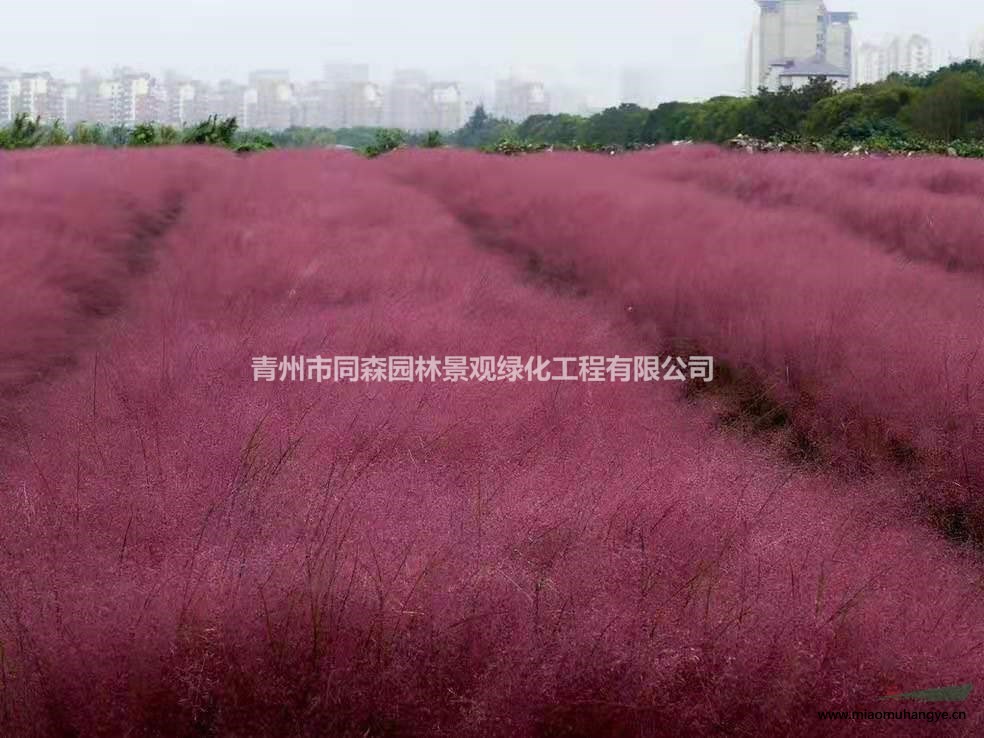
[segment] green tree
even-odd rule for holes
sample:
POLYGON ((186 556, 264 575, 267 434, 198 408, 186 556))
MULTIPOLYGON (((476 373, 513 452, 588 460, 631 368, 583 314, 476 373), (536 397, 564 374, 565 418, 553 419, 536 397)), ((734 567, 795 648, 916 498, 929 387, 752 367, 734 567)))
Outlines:
POLYGON ((823 137, 831 135, 840 127, 862 115, 865 104, 866 95, 858 92, 849 92, 821 99, 807 114, 803 122, 803 130, 808 136, 823 137))
POLYGON ((238 129, 238 124, 235 117, 220 120, 216 114, 192 128, 186 130, 183 137, 183 143, 197 145, 213 145, 234 148, 235 144, 235 136, 238 129))
POLYGON ((656 109, 649 111, 647 117, 640 134, 642 142, 651 144, 664 143, 691 138, 694 128, 694 116, 699 108, 699 104, 680 102, 668 102, 659 105, 656 109))
POLYGON ((588 119, 584 136, 585 143, 603 146, 625 146, 643 142, 643 131, 649 114, 648 110, 632 103, 623 103, 616 107, 610 107, 588 119))
POLYGON ((745 111, 744 122, 744 133, 761 139, 780 138, 794 138, 798 136, 810 111, 822 101, 837 94, 834 82, 822 78, 815 78, 799 89, 784 87, 776 91, 761 89, 754 99, 754 103, 745 111))
POLYGON ((43 131, 39 117, 33 119, 27 113, 18 113, 10 125, 0 130, 0 149, 11 149, 32 148, 40 145, 43 139, 43 131))
POLYGON ((365 148, 363 152, 366 156, 373 158, 394 150, 405 144, 405 134, 401 131, 397 129, 380 129, 376 131, 374 142, 365 148))
POLYGON ((160 142, 156 126, 151 123, 140 123, 129 134, 128 145, 133 146, 157 146, 160 142))
POLYGON ((443 139, 441 133, 435 129, 426 133, 421 143, 422 148, 439 148, 443 146, 443 139))
POLYGON ((585 142, 585 135, 587 124, 586 119, 580 116, 568 114, 558 114, 556 115, 538 115, 530 116, 517 127, 515 133, 516 137, 522 140, 537 143, 557 144, 565 146, 574 146, 585 142))
POLYGON ((79 122, 73 127, 70 138, 72 143, 78 145, 105 145, 106 141, 105 131, 101 125, 93 125, 83 122, 79 122))
POLYGON ((950 72, 941 76, 938 81, 917 95, 906 112, 906 116, 913 130, 924 137, 948 142, 965 137, 980 129, 981 122, 984 118, 984 78, 973 72, 950 72))
POLYGON ((516 125, 510 121, 496 118, 487 114, 483 106, 479 105, 462 128, 453 137, 454 142, 462 146, 475 148, 492 145, 501 140, 514 138, 516 125))

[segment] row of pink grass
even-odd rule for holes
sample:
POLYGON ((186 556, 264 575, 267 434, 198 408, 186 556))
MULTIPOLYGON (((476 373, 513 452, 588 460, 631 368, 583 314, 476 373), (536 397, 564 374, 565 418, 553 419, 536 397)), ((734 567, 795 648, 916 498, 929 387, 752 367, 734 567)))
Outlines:
MULTIPOLYGON (((456 154, 392 162, 413 184, 394 183, 387 168, 355 157, 278 153, 251 158, 215 157, 206 186, 183 184, 183 213, 156 245, 156 268, 137 279, 120 309, 91 323, 85 342, 52 328, 44 346, 76 363, 17 395, 18 433, 3 438, 0 534, 0 715, 13 735, 435 736, 854 735, 856 723, 817 721, 817 709, 886 708, 877 698, 887 692, 982 680, 980 569, 908 518, 909 500, 887 479, 853 484, 788 468, 765 451, 715 432, 710 418, 679 402, 670 386, 571 383, 339 384, 253 383, 249 363, 257 355, 643 355, 666 336, 659 325, 645 334, 604 294, 568 298, 526 280, 511 258, 482 248, 474 228, 427 193, 447 180, 512 222, 511 234, 569 254, 582 270, 623 262, 627 296, 659 318, 652 295, 660 288, 684 293, 718 257, 690 224, 691 285, 670 250, 635 259, 618 241, 635 233, 637 214, 676 205, 687 218, 685 191, 661 204, 628 192, 602 202, 542 190, 530 221, 517 218, 517 199, 542 184, 542 162, 514 166, 456 154), (596 222, 609 239, 587 244, 596 222)), ((197 161, 198 152, 172 151, 119 185, 137 192, 197 161)), ((79 180, 102 181, 109 158, 30 160, 38 178, 71 169, 79 180)), ((974 694, 956 734, 980 730, 980 702, 974 694)), ((88 210, 65 203, 58 212, 86 234, 88 210)), ((37 281, 51 269, 24 251, 24 273, 37 281)), ((912 735, 938 733, 940 726, 921 721, 905 726, 912 735)), ((866 724, 873 734, 895 735, 897 723, 866 724)), ((98 249, 96 241, 75 240, 83 254, 98 249)), ((9 330, 32 334, 32 323, 17 322, 9 330)), ((752 322, 738 309, 736 328, 752 322)))
MULTIPOLYGON (((984 479, 984 395, 984 363, 981 354, 984 289, 976 275, 944 272, 932 265, 897 258, 807 209, 742 203, 679 179, 681 170, 698 180, 706 167, 713 172, 720 155, 699 149, 686 153, 672 151, 614 161, 564 156, 492 160, 456 155, 395 157, 386 164, 392 176, 430 191, 488 243, 508 251, 537 255, 616 307, 631 308, 639 323, 665 338, 693 342, 729 365, 755 369, 769 393, 794 413, 797 423, 824 449, 831 464, 855 471, 876 462, 873 448, 912 447, 931 486, 926 492, 939 508, 976 508, 984 479)), ((813 165, 822 171, 830 165, 820 157, 776 158, 743 156, 744 171, 754 171, 762 160, 810 179, 813 165)), ((926 166, 925 162, 891 161, 898 168, 926 166)), ((857 194, 845 185, 841 197, 846 203, 857 194)), ((738 158, 722 159, 737 170, 738 158)), ((886 194, 885 203, 906 204, 886 194)))
POLYGON ((866 159, 793 155, 777 157, 755 157, 709 148, 695 152, 665 147, 650 156, 634 157, 625 168, 634 168, 648 178, 694 183, 713 192, 752 205, 772 207, 788 214, 800 210, 821 215, 832 225, 901 257, 931 263, 951 271, 984 272, 984 216, 981 205, 984 194, 984 172, 977 161, 939 158, 866 159), (700 166, 693 166, 696 157, 700 158, 700 166))

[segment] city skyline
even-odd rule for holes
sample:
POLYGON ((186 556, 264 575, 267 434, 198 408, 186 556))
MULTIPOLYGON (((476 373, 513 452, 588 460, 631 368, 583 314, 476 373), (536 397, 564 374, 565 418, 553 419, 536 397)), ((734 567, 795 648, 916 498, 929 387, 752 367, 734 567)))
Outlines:
MULTIPOLYGON (((55 0, 45 5, 44 18, 58 17, 58 24, 46 23, 37 11, 22 4, 7 10, 8 27, 21 29, 43 24, 43 41, 28 33, 11 34, 0 53, 0 66, 50 70, 58 77, 72 77, 84 62, 98 71, 123 65, 154 70, 172 67, 203 80, 243 79, 252 68, 285 68, 297 79, 317 79, 321 65, 328 59, 370 60, 375 77, 386 78, 397 68, 426 68, 434 75, 491 91, 507 69, 534 70, 532 76, 550 85, 579 85, 597 105, 613 102, 619 93, 619 70, 626 66, 648 66, 661 78, 661 99, 691 100, 743 92, 746 37, 756 10, 753 0, 710 0, 700 3, 673 4, 615 0, 598 7, 598 3, 503 0, 492 9, 480 4, 449 4, 432 0, 413 3, 335 1, 314 6, 300 0, 282 0, 272 13, 269 4, 243 0, 172 0, 166 11, 99 0, 82 5, 55 0)), ((941 61, 967 55, 972 31, 984 24, 984 14, 957 0, 940 0, 930 5, 914 0, 856 0, 847 4, 860 15, 855 27, 858 39, 877 40, 886 34, 921 34, 930 39, 941 61)))
POLYGON ((325 63, 320 80, 295 80, 285 68, 252 69, 245 80, 221 80, 215 83, 190 77, 170 68, 161 75, 128 67, 118 67, 106 76, 84 68, 76 81, 57 78, 46 70, 27 72, 0 67, 0 126, 23 113, 49 123, 58 120, 70 127, 80 123, 130 127, 151 122, 180 126, 194 124, 212 116, 235 117, 242 128, 281 130, 291 127, 324 128, 389 127, 418 132, 433 130, 447 132, 459 129, 480 104, 493 115, 519 122, 533 115, 550 113, 554 106, 573 105, 573 112, 589 114, 583 95, 559 86, 552 93, 542 81, 510 74, 497 78, 493 97, 470 96, 468 88, 458 81, 434 77, 423 69, 399 69, 386 81, 373 78, 367 63, 337 61, 325 63))
MULTIPOLYGON (((181 125, 196 122, 214 114, 237 118, 243 126, 277 130, 293 126, 338 128, 388 126, 414 131, 432 130, 449 131, 460 127, 479 104, 493 115, 518 121, 535 114, 568 113, 588 115, 624 101, 650 107, 672 100, 704 99, 721 94, 751 94, 759 88, 799 87, 818 75, 842 88, 883 79, 892 72, 923 73, 968 56, 984 60, 984 29, 963 31, 967 49, 962 55, 938 47, 923 27, 910 27, 897 33, 898 21, 872 32, 873 24, 859 9, 885 6, 881 0, 743 0, 753 13, 751 34, 732 31, 733 42, 744 47, 744 63, 731 65, 744 79, 741 88, 688 96, 671 94, 688 72, 687 66, 670 67, 638 57, 618 64, 612 59, 565 68, 562 63, 510 63, 506 58, 458 64, 454 75, 447 65, 406 64, 391 68, 376 58, 335 53, 320 61, 316 74, 298 74, 290 64, 293 54, 277 60, 264 47, 257 48, 257 59, 242 72, 209 77, 193 72, 194 55, 171 59, 157 69, 132 63, 103 68, 87 56, 67 75, 64 66, 36 66, 0 58, 0 124, 20 113, 73 123, 84 121, 126 126, 151 121, 181 125)), ((177 0, 176 7, 227 7, 222 0, 177 0)), ((140 14, 131 10, 122 13, 114 33, 133 24, 140 14)))

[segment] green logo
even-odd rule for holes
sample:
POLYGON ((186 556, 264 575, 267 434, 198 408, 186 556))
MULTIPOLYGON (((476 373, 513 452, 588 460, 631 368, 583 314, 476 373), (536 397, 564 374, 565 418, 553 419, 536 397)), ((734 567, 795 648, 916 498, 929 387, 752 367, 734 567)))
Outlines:
POLYGON ((904 693, 900 693, 884 695, 881 699, 908 700, 914 700, 928 702, 961 702, 967 699, 974 687, 971 683, 904 693))

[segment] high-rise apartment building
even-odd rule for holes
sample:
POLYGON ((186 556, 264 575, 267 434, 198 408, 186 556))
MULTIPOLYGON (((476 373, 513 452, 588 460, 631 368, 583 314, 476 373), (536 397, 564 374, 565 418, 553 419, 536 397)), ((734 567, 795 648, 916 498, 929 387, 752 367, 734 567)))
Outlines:
POLYGON ((63 95, 63 86, 61 82, 54 79, 49 72, 23 74, 20 78, 20 91, 19 112, 26 114, 33 118, 41 118, 42 122, 64 121, 66 117, 65 103, 63 95))
POLYGON ((854 54, 855 40, 851 23, 858 17, 854 12, 830 12, 827 17, 825 62, 848 72, 849 78, 849 86, 854 84, 855 67, 854 54))
POLYGON ((652 68, 638 66, 636 67, 624 67, 620 74, 620 102, 636 104, 643 107, 657 107, 659 95, 656 78, 652 68))
POLYGON ((115 69, 110 78, 104 79, 83 71, 79 88, 81 118, 87 121, 108 126, 126 126, 131 127, 140 123, 161 122, 167 118, 167 100, 165 88, 152 75, 122 67, 115 69))
POLYGON ((9 123, 17 116, 23 114, 33 119, 40 118, 43 123, 52 123, 56 121, 67 122, 67 115, 64 83, 52 77, 51 73, 43 72, 19 73, 12 70, 0 68, 0 126, 9 123))
POLYGON ((903 48, 903 41, 898 35, 890 38, 884 43, 884 50, 882 58, 882 64, 880 72, 880 78, 883 79, 891 74, 902 72, 904 55, 903 48))
POLYGON ((464 109, 464 97, 457 82, 436 82, 429 86, 426 129, 437 130, 441 132, 449 132, 460 128, 463 123, 464 109))
POLYGON ((877 82, 882 78, 884 49, 879 45, 867 42, 860 46, 857 58, 857 68, 856 75, 858 84, 869 84, 877 82))
POLYGON ((247 105, 252 107, 247 112, 251 127, 269 130, 280 130, 290 127, 292 118, 292 109, 294 98, 289 72, 285 70, 257 70, 249 74, 249 88, 254 91, 247 101, 247 105))
POLYGON ((415 69, 402 69, 395 72, 385 100, 385 115, 386 125, 409 131, 417 131, 428 127, 429 94, 430 82, 426 73, 415 69))
POLYGON ((854 65, 852 23, 858 16, 852 12, 830 12, 822 0, 756 0, 760 11, 747 52, 746 67, 746 87, 750 94, 761 86, 765 86, 770 78, 775 79, 772 69, 777 63, 787 67, 798 62, 801 66, 817 70, 836 68, 840 80, 846 72, 847 85, 851 85, 854 65))
POLYGON ((362 63, 336 62, 329 62, 324 65, 324 80, 336 88, 346 88, 355 83, 368 83, 370 79, 369 65, 362 63))
POLYGON ((910 74, 925 74, 931 71, 933 54, 930 40, 924 36, 916 34, 909 38, 904 47, 904 55, 903 72, 910 74))
POLYGON ((310 91, 313 97, 309 97, 307 104, 308 109, 314 108, 318 119, 322 121, 324 126, 334 128, 356 125, 352 120, 382 120, 383 112, 383 96, 381 90, 370 82, 369 64, 333 61, 325 64, 322 83, 310 91))
POLYGON ((349 127, 378 127, 383 125, 384 99, 383 92, 379 85, 371 82, 352 82, 345 91, 344 126, 349 127))
POLYGON ((984 27, 982 27, 972 36, 970 44, 970 51, 969 58, 983 62, 984 62, 984 27))
POLYGON ((550 102, 544 83, 536 81, 527 81, 511 77, 506 79, 497 80, 495 86, 495 113, 507 119, 520 122, 533 115, 550 113, 550 102))
POLYGON ((6 124, 12 121, 17 114, 20 97, 20 84, 19 75, 15 72, 11 70, 0 68, 0 125, 6 124))
POLYGON ((924 36, 915 34, 907 38, 896 36, 886 37, 882 44, 865 43, 861 47, 858 58, 858 81, 863 84, 874 83, 885 79, 892 74, 926 74, 934 69, 932 43, 924 36))
POLYGON ((163 122, 177 126, 195 125, 217 112, 213 108, 213 92, 209 85, 201 81, 186 77, 169 70, 165 72, 163 86, 166 99, 166 114, 163 122))
POLYGON ((338 127, 343 115, 339 107, 334 88, 327 82, 323 80, 317 80, 304 84, 295 90, 294 125, 313 128, 338 127))
POLYGON ((219 82, 212 96, 210 108, 210 112, 222 118, 228 118, 235 117, 240 127, 247 128, 253 126, 251 114, 254 110, 257 96, 256 90, 231 80, 226 79, 219 82))

